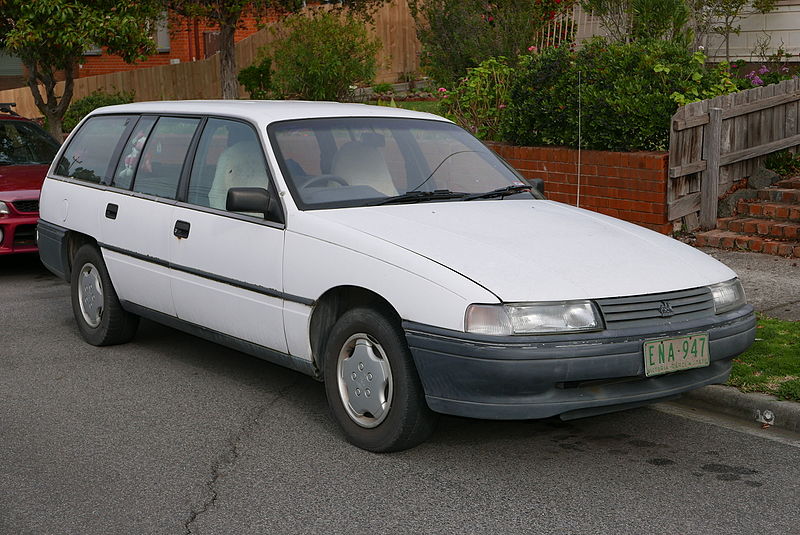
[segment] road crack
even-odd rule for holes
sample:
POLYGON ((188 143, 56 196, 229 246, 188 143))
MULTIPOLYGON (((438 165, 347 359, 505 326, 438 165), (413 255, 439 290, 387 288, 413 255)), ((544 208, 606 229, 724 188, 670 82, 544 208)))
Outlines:
POLYGON ((192 509, 184 524, 184 535, 193 535, 193 530, 192 526, 198 518, 214 506, 218 497, 216 484, 221 475, 236 464, 240 456, 240 446, 242 442, 251 437, 260 417, 271 407, 283 399, 290 390, 299 383, 301 379, 297 379, 279 390, 275 397, 268 402, 251 410, 238 430, 229 438, 227 448, 216 459, 212 464, 210 478, 204 483, 207 490, 207 497, 199 507, 192 509))

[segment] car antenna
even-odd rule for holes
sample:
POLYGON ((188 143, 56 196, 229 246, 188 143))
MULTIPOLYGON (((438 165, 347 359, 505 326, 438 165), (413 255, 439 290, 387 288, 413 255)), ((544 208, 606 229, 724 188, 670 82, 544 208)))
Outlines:
POLYGON ((0 112, 4 112, 14 116, 19 116, 16 112, 11 109, 11 108, 16 106, 16 102, 7 102, 5 103, 0 103, 0 112))
POLYGON ((581 114, 582 110, 581 105, 581 72, 579 69, 578 74, 578 137, 577 160, 577 182, 576 203, 576 207, 580 208, 581 178, 581 144, 582 146, 581 114))

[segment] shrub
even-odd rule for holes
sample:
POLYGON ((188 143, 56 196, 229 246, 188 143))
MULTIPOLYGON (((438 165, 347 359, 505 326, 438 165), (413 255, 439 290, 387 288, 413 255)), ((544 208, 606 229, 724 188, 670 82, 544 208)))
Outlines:
POLYGON ((783 151, 775 153, 769 154, 764 161, 764 166, 783 177, 794 176, 800 172, 800 159, 796 156, 788 151, 783 151))
POLYGON ((443 114, 482 139, 499 140, 501 118, 508 104, 509 89, 514 71, 505 58, 501 57, 484 61, 477 67, 469 69, 466 77, 450 92, 443 88, 439 92, 443 94, 441 109, 443 114))
POLYGON ((372 90, 375 94, 379 95, 388 93, 393 92, 393 85, 389 83, 380 83, 372 86, 372 90))
POLYGON ((237 77, 239 82, 249 94, 252 99, 265 99, 269 98, 272 87, 272 59, 268 57, 264 57, 259 61, 241 70, 237 77))
POLYGON ((134 101, 134 91, 126 92, 120 91, 113 93, 108 93, 103 90, 99 89, 87 96, 72 102, 64 116, 63 123, 63 128, 65 132, 69 132, 87 115, 92 111, 101 107, 113 105, 130 103, 134 101))
POLYGON ((605 150, 665 150, 668 144, 670 120, 678 106, 673 96, 694 90, 702 93, 720 81, 679 43, 656 40, 642 40, 626 44, 596 40, 587 44, 577 53, 560 48, 547 49, 539 55, 527 57, 519 68, 510 92, 510 102, 503 124, 503 139, 519 145, 551 144, 577 147, 579 118, 578 81, 580 75, 581 147, 605 150))
POLYGON ((351 86, 361 83, 369 83, 374 77, 377 66, 376 55, 380 47, 379 41, 370 37, 363 22, 348 16, 340 16, 324 11, 319 11, 310 16, 295 15, 288 18, 285 25, 286 36, 275 43, 271 51, 275 68, 272 79, 275 92, 283 98, 299 98, 311 100, 341 100, 348 96, 351 86))
MULTIPOLYGON (((537 33, 548 22, 573 4, 572 0, 497 0, 491 3, 481 0, 412 0, 410 3, 417 27, 417 35, 422 44, 421 62, 426 73, 440 85, 449 86, 466 75, 467 70, 492 57, 503 56, 513 61, 530 46, 537 33)), ((571 40, 572 36, 565 33, 556 37, 554 44, 563 40, 571 40)))

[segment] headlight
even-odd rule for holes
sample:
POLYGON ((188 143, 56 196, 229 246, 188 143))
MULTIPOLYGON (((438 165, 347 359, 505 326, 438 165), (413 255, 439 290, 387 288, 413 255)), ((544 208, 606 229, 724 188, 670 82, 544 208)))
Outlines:
POLYGON ((465 319, 465 330, 469 333, 491 335, 533 334, 591 331, 602 329, 602 322, 599 314, 591 301, 565 301, 563 302, 533 303, 524 303, 500 305, 486 305, 472 304, 467 309, 465 319))
POLYGON ((0 215, 8 215, 10 212, 8 207, 6 203, 1 201, 0 202, 0 215))
POLYGON ((744 290, 737 277, 728 281, 709 286, 713 297, 716 314, 720 314, 740 307, 746 304, 746 298, 744 290))

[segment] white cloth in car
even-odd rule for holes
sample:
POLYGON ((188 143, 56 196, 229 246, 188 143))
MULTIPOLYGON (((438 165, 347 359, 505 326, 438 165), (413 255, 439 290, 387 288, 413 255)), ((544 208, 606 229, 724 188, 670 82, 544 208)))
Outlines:
POLYGON ((225 210, 228 190, 233 187, 255 187, 268 188, 268 180, 263 160, 260 153, 260 149, 254 141, 243 141, 235 144, 225 150, 219 157, 213 182, 208 195, 209 207, 225 210))
POLYGON ((395 186, 383 155, 377 148, 358 142, 348 142, 342 146, 334 156, 331 173, 342 178, 351 185, 361 185, 370 186, 376 190, 388 196, 399 195, 395 186))

